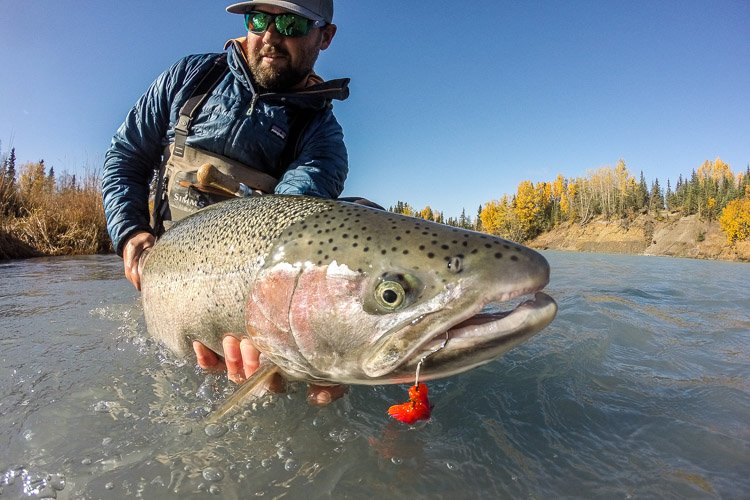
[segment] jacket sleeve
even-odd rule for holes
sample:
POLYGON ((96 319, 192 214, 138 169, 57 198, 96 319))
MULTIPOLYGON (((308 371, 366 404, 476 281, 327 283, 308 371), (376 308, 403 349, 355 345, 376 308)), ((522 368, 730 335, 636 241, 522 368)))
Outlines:
POLYGON ((337 198, 343 190, 348 171, 348 161, 347 152, 344 142, 342 129, 329 107, 309 124, 302 137, 300 153, 285 172, 275 190, 275 194, 307 195, 326 198, 337 198))
POLYGON ((175 87, 174 82, 181 78, 184 72, 185 60, 182 60, 160 75, 152 84, 127 115, 124 121, 113 137, 110 147, 105 156, 102 175, 102 193, 108 232, 118 255, 122 255, 123 246, 129 237, 139 231, 150 231, 148 202, 149 184, 160 162, 163 151, 167 143, 166 134, 169 125, 172 99, 171 92, 175 87))

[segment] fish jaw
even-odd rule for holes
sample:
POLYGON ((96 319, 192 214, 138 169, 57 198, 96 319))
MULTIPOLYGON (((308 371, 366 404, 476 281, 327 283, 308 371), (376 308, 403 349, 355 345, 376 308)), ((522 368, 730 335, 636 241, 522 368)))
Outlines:
POLYGON ((522 303, 510 312, 490 314, 479 314, 468 319, 431 338, 395 369, 382 375, 380 383, 413 383, 416 369, 420 360, 425 360, 420 372, 420 380, 429 380, 442 378, 465 372, 492 361, 538 333, 551 323, 557 312, 558 307, 553 298, 542 292, 537 292, 533 298, 522 303))

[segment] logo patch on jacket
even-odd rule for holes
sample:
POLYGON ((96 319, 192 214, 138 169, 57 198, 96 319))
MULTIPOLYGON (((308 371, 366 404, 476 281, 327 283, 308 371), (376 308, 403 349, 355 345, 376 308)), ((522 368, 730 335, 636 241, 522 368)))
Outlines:
POLYGON ((287 135, 287 131, 276 125, 272 125, 271 130, 271 132, 283 140, 286 139, 287 135))

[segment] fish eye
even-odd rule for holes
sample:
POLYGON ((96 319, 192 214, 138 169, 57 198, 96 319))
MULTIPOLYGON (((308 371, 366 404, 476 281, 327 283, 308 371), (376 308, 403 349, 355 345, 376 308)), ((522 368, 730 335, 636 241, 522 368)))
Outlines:
POLYGON ((362 304, 364 310, 371 314, 382 315, 401 311, 411 306, 418 300, 425 288, 419 277, 411 273, 387 271, 376 278, 362 304))
POLYGON ((379 305, 389 310, 394 310, 400 307, 404 303, 406 296, 406 292, 402 284, 396 281, 383 281, 378 286, 376 290, 376 299, 379 305))

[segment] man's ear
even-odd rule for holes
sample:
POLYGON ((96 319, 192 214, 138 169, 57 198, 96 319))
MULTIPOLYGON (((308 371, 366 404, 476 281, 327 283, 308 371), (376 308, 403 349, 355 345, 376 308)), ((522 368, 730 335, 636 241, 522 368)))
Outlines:
POLYGON ((332 24, 329 24, 322 28, 322 35, 320 47, 320 50, 326 50, 330 45, 336 33, 337 29, 336 25, 332 24))

